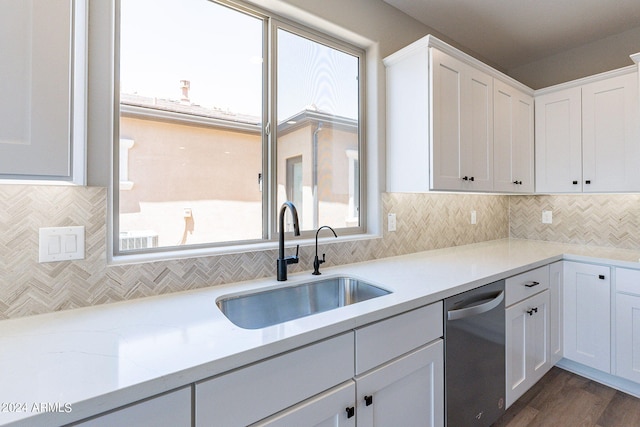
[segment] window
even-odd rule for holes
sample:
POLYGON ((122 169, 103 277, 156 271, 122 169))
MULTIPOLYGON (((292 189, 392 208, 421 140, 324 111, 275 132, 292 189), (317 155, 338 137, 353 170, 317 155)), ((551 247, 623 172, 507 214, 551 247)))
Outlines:
POLYGON ((363 179, 357 162, 362 149, 361 123, 363 51, 259 11, 212 0, 119 0, 119 93, 120 113, 116 173, 119 189, 115 201, 114 229, 117 255, 189 247, 216 246, 272 240, 277 232, 274 219, 281 204, 288 199, 297 206, 302 230, 311 235, 320 225, 329 225, 343 234, 364 231, 360 196, 363 179))
POLYGON ((297 212, 299 216, 304 217, 302 212, 303 202, 303 195, 302 156, 295 156, 297 157, 290 158, 286 160, 287 168, 286 182, 287 200, 292 201, 297 208, 297 212))

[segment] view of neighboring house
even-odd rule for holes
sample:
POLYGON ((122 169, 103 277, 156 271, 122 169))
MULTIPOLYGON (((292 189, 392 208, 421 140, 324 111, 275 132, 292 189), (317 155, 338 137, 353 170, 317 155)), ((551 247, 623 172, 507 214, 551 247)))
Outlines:
MULTIPOLYGON (((159 99, 132 94, 121 94, 119 196, 120 228, 120 246, 123 250, 150 247, 261 239, 263 235, 263 162, 260 118, 192 104, 189 99, 189 81, 182 81, 182 100, 159 99)), ((346 227, 357 225, 359 216, 358 153, 357 121, 324 113, 310 106, 277 125, 276 183, 277 205, 289 199, 297 206, 302 230, 313 230, 319 226, 346 227)))

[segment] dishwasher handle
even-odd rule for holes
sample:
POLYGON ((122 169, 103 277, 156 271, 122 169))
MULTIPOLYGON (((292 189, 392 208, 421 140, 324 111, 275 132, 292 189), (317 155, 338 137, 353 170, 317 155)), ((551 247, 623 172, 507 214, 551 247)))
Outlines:
POLYGON ((466 318, 478 315, 489 311, 497 307, 504 299, 504 291, 501 291, 498 295, 484 303, 480 304, 447 311, 447 320, 457 320, 466 318))

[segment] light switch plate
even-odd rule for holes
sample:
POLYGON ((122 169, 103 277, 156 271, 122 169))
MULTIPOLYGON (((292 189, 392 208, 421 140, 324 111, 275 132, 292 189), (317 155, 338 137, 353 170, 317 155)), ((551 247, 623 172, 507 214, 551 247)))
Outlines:
POLYGON ((391 232, 395 232, 396 230, 396 214, 394 213, 389 213, 388 216, 388 231, 391 232))
POLYGON ((72 226, 70 227, 48 227, 39 229, 39 263, 85 259, 85 226, 72 226))

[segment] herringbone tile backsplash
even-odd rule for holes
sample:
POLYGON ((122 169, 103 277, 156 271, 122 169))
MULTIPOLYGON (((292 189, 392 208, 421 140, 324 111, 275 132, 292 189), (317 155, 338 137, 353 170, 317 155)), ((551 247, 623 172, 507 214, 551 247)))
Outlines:
POLYGON ((534 196, 510 196, 510 236, 515 238, 529 239, 630 249, 640 249, 640 194, 628 195, 556 195, 534 196), (541 216, 543 210, 552 210, 552 224, 542 224, 541 216))
MULTIPOLYGON (((107 192, 106 188, 0 185, 0 319, 4 319, 119 301, 264 277, 275 276, 276 250, 116 266, 107 266, 106 253, 107 192), (38 264, 38 228, 63 226, 84 224, 86 233, 86 260, 38 264)), ((508 196, 431 194, 382 194, 385 230, 387 213, 394 212, 397 216, 397 232, 385 232, 381 238, 326 244, 321 249, 327 256, 327 265, 344 264, 438 248, 508 237, 508 196), (469 225, 470 210, 477 210, 478 225, 469 225)), ((311 270, 314 246, 300 248, 302 262, 290 270, 295 271, 311 270)))
MULTIPOLYGON (((0 185, 0 319, 5 319, 119 301, 264 277, 275 276, 276 250, 259 251, 225 255, 115 266, 106 265, 107 193, 106 188, 0 185), (84 225, 86 230, 86 260, 38 264, 38 228, 68 225, 84 225)), ((385 231, 387 213, 394 212, 397 216, 397 232, 384 232, 381 238, 325 244, 320 249, 327 254, 327 265, 345 264, 427 250, 509 237, 637 249, 640 245, 640 195, 517 196, 452 194, 382 194, 382 200, 385 231), (542 210, 553 210, 553 225, 541 224, 542 210), (471 210, 477 211, 477 226, 469 223, 471 210)), ((310 270, 314 252, 313 245, 300 248, 301 263, 291 267, 292 272, 310 270)))

